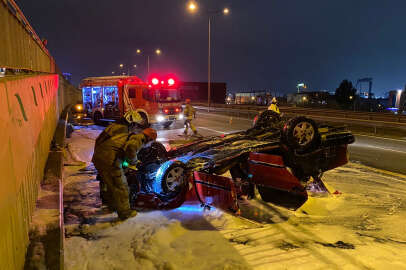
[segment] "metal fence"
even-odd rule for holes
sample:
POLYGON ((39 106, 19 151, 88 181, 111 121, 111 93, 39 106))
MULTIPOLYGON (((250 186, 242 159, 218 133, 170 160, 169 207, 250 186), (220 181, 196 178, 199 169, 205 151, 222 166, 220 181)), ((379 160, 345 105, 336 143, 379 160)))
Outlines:
MULTIPOLYGON (((319 109, 288 107, 280 107, 281 112, 286 116, 292 117, 305 115, 319 122, 332 123, 339 123, 344 124, 354 129, 354 127, 364 129, 366 133, 381 134, 388 134, 389 131, 398 134, 402 134, 402 137, 406 136, 406 116, 381 113, 356 112, 339 110, 319 109)), ((214 104, 209 111, 215 113, 239 118, 252 119, 262 111, 266 109, 266 107, 260 106, 250 106, 214 104)), ((203 104, 195 104, 195 108, 200 111, 208 111, 208 108, 203 104)))
POLYGON ((19 70, 24 70, 36 72, 57 73, 58 71, 54 60, 43 43, 29 23, 17 5, 14 0, 0 0, 0 67, 5 68, 19 70))

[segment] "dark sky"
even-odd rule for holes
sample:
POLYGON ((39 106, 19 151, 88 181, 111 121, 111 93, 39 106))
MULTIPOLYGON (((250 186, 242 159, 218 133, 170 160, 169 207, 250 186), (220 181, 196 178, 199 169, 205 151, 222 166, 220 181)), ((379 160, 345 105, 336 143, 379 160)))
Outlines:
POLYGON ((19 0, 18 3, 40 37, 48 39, 48 47, 62 70, 73 74, 74 84, 78 83, 83 77, 92 76, 110 75, 112 71, 118 71, 119 63, 139 65, 137 73, 144 78, 146 71, 146 58, 135 55, 136 48, 151 50, 160 47, 164 55, 152 58, 151 67, 154 72, 174 72, 184 81, 207 81, 207 18, 203 10, 229 6, 232 12, 228 17, 218 16, 213 23, 213 68, 214 80, 227 82, 229 91, 253 89, 271 89, 280 93, 293 92, 297 82, 304 81, 313 90, 326 89, 333 92, 343 78, 354 81, 362 77, 374 77, 373 91, 379 94, 392 89, 403 88, 405 83, 406 47, 405 29, 406 25, 406 1, 402 0, 258 0, 200 1, 200 12, 191 16, 186 10, 186 0, 47 0, 38 1, 19 0))

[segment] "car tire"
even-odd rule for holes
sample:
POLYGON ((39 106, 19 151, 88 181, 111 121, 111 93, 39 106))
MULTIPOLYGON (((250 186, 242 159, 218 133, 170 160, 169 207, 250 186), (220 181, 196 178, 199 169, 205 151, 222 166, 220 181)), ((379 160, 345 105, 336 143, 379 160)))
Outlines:
POLYGON ((167 161, 167 152, 165 146, 159 142, 154 142, 148 147, 141 148, 137 155, 138 160, 140 161, 142 165, 146 165, 154 162, 161 163, 167 161))
POLYGON ((160 185, 162 190, 161 194, 165 195, 167 198, 171 198, 175 197, 186 187, 187 181, 187 169, 185 164, 179 161, 169 161, 164 163, 159 170, 163 170, 162 172, 158 172, 157 175, 156 182, 160 185))
POLYGON ((300 117, 296 117, 291 119, 284 125, 282 138, 284 143, 288 145, 291 149, 295 150, 304 151, 313 149, 319 144, 320 140, 320 133, 319 135, 317 124, 311 119, 302 116, 300 117))

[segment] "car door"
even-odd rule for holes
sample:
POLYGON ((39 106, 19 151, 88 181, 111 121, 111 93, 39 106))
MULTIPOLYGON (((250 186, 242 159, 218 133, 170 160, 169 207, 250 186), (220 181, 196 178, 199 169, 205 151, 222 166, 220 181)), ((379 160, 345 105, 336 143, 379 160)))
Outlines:
POLYGON ((287 208, 296 209, 306 202, 308 197, 305 187, 303 186, 298 178, 292 174, 291 170, 284 164, 283 157, 279 155, 274 155, 259 153, 250 153, 248 163, 249 161, 249 172, 253 183, 257 185, 259 193, 264 201, 273 203, 287 208))
POLYGON ((237 196, 235 187, 231 179, 226 177, 194 171, 193 176, 194 187, 199 200, 206 206, 212 206, 221 209, 225 211, 230 211, 235 212, 239 209, 237 201, 237 196))

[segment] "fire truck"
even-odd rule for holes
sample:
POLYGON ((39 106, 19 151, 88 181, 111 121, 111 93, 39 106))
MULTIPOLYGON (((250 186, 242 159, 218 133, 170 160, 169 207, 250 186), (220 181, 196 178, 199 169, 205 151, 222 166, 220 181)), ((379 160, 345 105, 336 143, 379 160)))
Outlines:
POLYGON ((165 127, 169 127, 174 121, 183 119, 182 102, 177 80, 174 75, 160 76, 155 74, 150 76, 146 82, 135 76, 120 76, 98 77, 91 77, 83 79, 80 85, 82 91, 84 108, 97 124, 104 120, 110 121, 118 119, 126 112, 130 110, 136 110, 143 118, 145 123, 155 124, 156 123, 161 124, 165 127))

